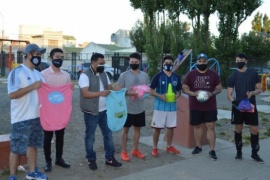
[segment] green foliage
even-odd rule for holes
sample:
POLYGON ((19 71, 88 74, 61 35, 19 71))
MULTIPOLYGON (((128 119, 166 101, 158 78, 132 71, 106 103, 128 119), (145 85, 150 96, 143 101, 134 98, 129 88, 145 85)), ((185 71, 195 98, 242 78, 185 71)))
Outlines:
POLYGON ((262 13, 258 12, 257 12, 252 21, 252 30, 255 32, 260 32, 270 34, 270 22, 269 17, 265 14, 263 15, 262 13))
POLYGON ((144 46, 146 43, 146 38, 144 32, 144 27, 143 22, 138 20, 135 25, 132 29, 130 33, 130 38, 132 42, 132 43, 138 52, 143 53, 141 52, 145 52, 144 46))

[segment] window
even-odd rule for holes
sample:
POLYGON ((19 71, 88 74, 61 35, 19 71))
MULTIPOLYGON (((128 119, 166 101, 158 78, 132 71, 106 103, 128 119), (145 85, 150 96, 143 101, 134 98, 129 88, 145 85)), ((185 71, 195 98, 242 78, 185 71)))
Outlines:
POLYGON ((58 46, 58 41, 56 40, 48 40, 48 47, 53 48, 57 48, 58 46))

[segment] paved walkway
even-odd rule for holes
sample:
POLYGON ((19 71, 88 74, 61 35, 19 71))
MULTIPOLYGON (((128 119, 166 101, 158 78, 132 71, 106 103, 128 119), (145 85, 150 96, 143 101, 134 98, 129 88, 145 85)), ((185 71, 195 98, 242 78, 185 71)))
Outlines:
MULTIPOLYGON (((179 146, 175 148, 179 148, 181 152, 179 156, 183 157, 184 159, 175 163, 151 169, 147 169, 143 171, 118 178, 114 180, 127 180, 125 179, 134 180, 150 180, 148 179, 163 180, 167 179, 170 180, 247 180, 245 179, 254 180, 270 180, 270 138, 267 139, 261 140, 260 141, 261 148, 259 154, 265 162, 264 164, 260 164, 250 159, 251 151, 251 147, 247 146, 243 147, 243 160, 235 160, 234 157, 236 152, 234 144, 230 142, 219 139, 217 139, 216 146, 216 152, 218 159, 217 161, 213 161, 209 158, 208 153, 209 147, 206 145, 202 147, 203 151, 198 155, 192 155, 191 153, 193 149, 190 149, 179 146)), ((152 143, 152 137, 141 137, 140 142, 148 145, 152 143)), ((159 148, 164 150, 166 146, 166 142, 162 141, 163 137, 160 137, 161 141, 159 143, 159 148)))

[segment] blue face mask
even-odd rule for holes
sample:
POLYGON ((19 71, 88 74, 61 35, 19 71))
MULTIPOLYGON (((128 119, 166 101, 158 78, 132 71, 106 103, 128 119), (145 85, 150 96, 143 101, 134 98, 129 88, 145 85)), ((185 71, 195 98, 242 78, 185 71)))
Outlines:
POLYGON ((169 64, 164 64, 164 66, 163 67, 165 71, 172 71, 173 67, 173 65, 169 64))

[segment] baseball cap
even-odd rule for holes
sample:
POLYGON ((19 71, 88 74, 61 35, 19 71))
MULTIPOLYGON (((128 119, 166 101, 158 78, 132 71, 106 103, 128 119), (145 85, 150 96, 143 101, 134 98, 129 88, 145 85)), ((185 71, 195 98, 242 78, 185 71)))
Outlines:
POLYGON ((197 56, 197 60, 201 59, 199 58, 205 58, 203 59, 208 60, 208 58, 206 54, 202 53, 201 53, 197 56))
POLYGON ((44 54, 46 52, 46 48, 39 48, 39 46, 35 44, 28 44, 25 49, 24 52, 26 54, 31 52, 32 51, 36 51, 42 53, 40 54, 44 54))

